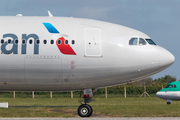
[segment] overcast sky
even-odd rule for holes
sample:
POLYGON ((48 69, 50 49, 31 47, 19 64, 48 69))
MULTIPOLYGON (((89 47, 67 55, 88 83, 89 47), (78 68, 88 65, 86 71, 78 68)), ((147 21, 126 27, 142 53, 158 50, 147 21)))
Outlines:
POLYGON ((26 16, 47 16, 47 9, 55 16, 70 17, 87 18, 110 22, 130 27, 138 30, 145 33, 153 39, 158 45, 163 47, 171 52, 175 56, 176 60, 172 66, 165 70, 153 76, 154 79, 167 75, 171 75, 175 77, 179 80, 180 78, 179 68, 180 64, 180 5, 180 0, 0 0, 0 16, 14 16, 20 13, 26 16))

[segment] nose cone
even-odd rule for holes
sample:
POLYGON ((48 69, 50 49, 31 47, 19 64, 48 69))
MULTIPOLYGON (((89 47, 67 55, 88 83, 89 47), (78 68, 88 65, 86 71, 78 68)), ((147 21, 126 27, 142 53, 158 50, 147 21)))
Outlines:
POLYGON ((161 95, 160 92, 157 92, 156 95, 158 97, 162 96, 161 95))
POLYGON ((158 92, 157 91, 156 96, 162 99, 165 99, 169 98, 165 92, 158 92))
POLYGON ((160 65, 160 69, 164 69, 168 67, 174 63, 175 59, 174 55, 170 53, 170 52, 163 48, 162 48, 160 49, 159 50, 159 55, 160 65))

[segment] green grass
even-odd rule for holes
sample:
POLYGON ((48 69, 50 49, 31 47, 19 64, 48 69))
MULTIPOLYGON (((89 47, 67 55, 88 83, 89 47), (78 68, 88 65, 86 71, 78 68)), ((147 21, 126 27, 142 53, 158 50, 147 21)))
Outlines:
MULTIPOLYGON (((95 113, 97 113, 102 114, 114 117, 180 117, 180 102, 178 101, 173 101, 171 105, 167 105, 165 100, 160 99, 156 97, 147 98, 149 97, 143 98, 139 98, 135 97, 137 98, 113 98, 105 99, 101 102, 96 102, 92 104, 95 113)), ((101 101, 101 99, 97 99, 97 101, 101 101)))
MULTIPOLYGON (((94 112, 94 114, 99 114, 107 116, 116 117, 180 117, 180 101, 172 101, 172 105, 167 105, 165 100, 160 99, 156 97, 154 97, 148 98, 150 97, 143 98, 135 97, 123 98, 120 97, 116 98, 96 98, 96 101, 91 101, 93 102, 89 103, 92 107, 94 112)), ((72 98, 52 98, 54 99, 46 98, 33 98, 35 99, 29 98, 0 98, 0 102, 8 102, 10 106, 36 106, 34 105, 42 106, 70 106, 72 107, 54 108, 41 107, 35 108, 0 108, 0 116, 3 117, 78 117, 77 113, 77 109, 80 104, 78 102, 78 98, 70 99, 72 98)))

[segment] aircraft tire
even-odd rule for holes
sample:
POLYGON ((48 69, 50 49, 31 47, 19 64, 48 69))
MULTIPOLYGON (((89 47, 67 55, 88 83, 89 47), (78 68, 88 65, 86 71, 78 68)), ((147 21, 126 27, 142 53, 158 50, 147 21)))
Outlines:
POLYGON ((171 102, 167 102, 168 105, 172 103, 171 102))
POLYGON ((91 106, 90 106, 86 104, 83 104, 79 106, 78 111, 78 115, 81 117, 90 117, 92 115, 92 111, 93 111, 91 106))
POLYGON ((92 107, 89 105, 87 105, 91 108, 91 112, 90 117, 92 115, 93 111, 92 107))

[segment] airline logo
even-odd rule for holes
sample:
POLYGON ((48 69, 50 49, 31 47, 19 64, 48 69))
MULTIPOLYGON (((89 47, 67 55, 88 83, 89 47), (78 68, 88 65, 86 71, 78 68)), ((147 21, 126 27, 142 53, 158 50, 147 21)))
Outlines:
POLYGON ((65 39, 62 37, 60 38, 56 41, 56 44, 61 53, 62 53, 66 55, 76 55, 76 54, 69 44, 65 44, 65 39), (61 44, 58 44, 58 40, 62 41, 61 42, 61 44))
MULTIPOLYGON (((69 44, 65 44, 65 40, 64 37, 60 37, 62 38, 58 38, 56 41, 56 44, 61 53, 65 54, 66 55, 76 55, 76 54, 69 44)), ((49 32, 50 33, 55 33, 60 34, 60 32, 50 23, 43 23, 43 24, 49 32)))
POLYGON ((49 32, 50 33, 59 33, 59 31, 50 23, 43 23, 43 24, 49 32))
MULTIPOLYGON (((6 38, 12 38, 7 40, 9 41, 1 42, 2 45, 1 46, 1 55, 2 53, 5 54, 18 54, 18 39, 17 35, 16 35, 12 33, 7 33, 9 34, 3 34, 3 40, 6 38), (12 44, 12 48, 11 49, 7 49, 7 45, 10 45, 8 44, 12 44)), ((30 35, 24 34, 22 34, 22 39, 24 42, 25 43, 21 44, 21 54, 26 54, 27 46, 27 41, 30 39, 34 40, 34 54, 39 54, 39 44, 36 43, 36 40, 40 40, 39 39, 38 35, 34 34, 28 34, 30 35)))
MULTIPOLYGON (((3 34, 3 39, 8 38, 13 38, 11 39, 10 39, 10 43, 9 40, 4 42, 3 43, 1 42, 2 46, 1 44, 1 52, 4 54, 18 54, 18 39, 17 35, 16 35, 12 33, 7 33, 9 34, 3 34), (11 49, 7 49, 7 45, 9 44, 12 44, 12 48, 11 49)), ((38 35, 34 34, 22 34, 22 40, 26 41, 22 44, 21 45, 21 54, 26 54, 27 48, 27 43, 29 39, 34 40, 34 54, 39 54, 39 44, 36 43, 39 39, 38 35)), ((69 44, 65 44, 65 40, 64 37, 61 37, 56 40, 56 44, 61 53, 67 55, 76 55, 76 54, 69 44)), ((45 26, 49 33, 55 33, 60 34, 60 32, 50 23, 43 23, 44 27, 45 26)))

